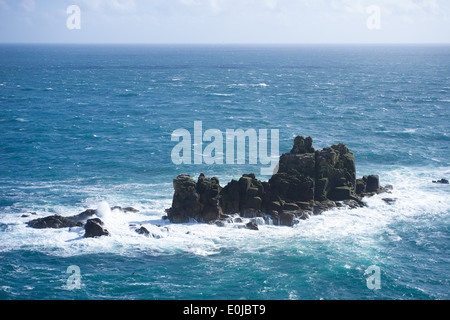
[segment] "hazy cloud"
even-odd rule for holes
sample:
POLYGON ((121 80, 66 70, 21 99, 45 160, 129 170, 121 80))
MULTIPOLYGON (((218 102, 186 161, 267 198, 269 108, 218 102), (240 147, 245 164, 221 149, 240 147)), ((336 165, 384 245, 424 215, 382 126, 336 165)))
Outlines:
POLYGON ((446 0, 194 0, 6 0, 0 0, 0 29, 9 31, 0 34, 0 41, 30 41, 55 42, 63 41, 88 42, 148 42, 193 43, 273 43, 384 42, 450 42, 450 1, 446 0), (80 6, 82 15, 82 29, 78 32, 68 32, 65 26, 66 8, 73 4, 80 6), (372 5, 379 6, 381 13, 382 30, 370 32, 365 23, 368 17, 367 8, 372 5))

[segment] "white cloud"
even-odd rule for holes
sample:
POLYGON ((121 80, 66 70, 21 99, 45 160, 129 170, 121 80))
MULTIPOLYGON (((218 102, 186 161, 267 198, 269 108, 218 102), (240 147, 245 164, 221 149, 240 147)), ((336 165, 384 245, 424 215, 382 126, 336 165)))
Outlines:
MULTIPOLYGON (((83 16, 83 34, 79 33, 80 41, 86 41, 133 42, 189 42, 198 43, 221 42, 242 43, 349 42, 394 42, 399 41, 422 42, 450 42, 450 0, 444 0, 200 0, 65 0, 61 1, 47 0, 0 0, 0 29, 13 29, 20 19, 30 18, 24 26, 32 20, 34 27, 27 29, 27 39, 40 32, 42 38, 53 37, 61 40, 57 29, 61 21, 64 29, 65 8, 73 3, 80 6, 83 16), (366 21, 369 16, 365 10, 372 5, 380 6, 383 29, 379 32, 367 33, 366 21), (43 29, 43 25, 55 25, 54 34, 43 29)), ((0 41, 8 37, 0 35, 0 41)))

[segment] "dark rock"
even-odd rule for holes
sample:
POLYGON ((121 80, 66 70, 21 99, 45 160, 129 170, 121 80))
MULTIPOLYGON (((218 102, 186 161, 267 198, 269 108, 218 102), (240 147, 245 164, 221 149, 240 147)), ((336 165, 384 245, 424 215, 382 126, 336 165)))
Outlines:
MULTIPOLYGON (((314 202, 296 202, 296 205, 303 211, 311 211, 313 210, 314 202)), ((334 204, 334 202, 330 201, 331 202, 334 204)))
POLYGON ((292 226, 294 225, 294 221, 296 216, 296 212, 292 211, 286 211, 284 210, 280 213, 279 218, 279 224, 283 226, 292 226))
POLYGON ((173 182, 175 191, 172 203, 172 207, 166 211, 169 219, 172 223, 183 223, 188 222, 190 218, 208 223, 218 219, 222 213, 222 209, 220 205, 220 195, 221 189, 219 181, 216 177, 209 179, 204 176, 204 174, 200 174, 197 183, 188 175, 179 175, 173 182))
POLYGON ((240 217, 234 217, 232 221, 235 223, 242 223, 243 221, 244 220, 240 217))
POLYGON ((285 203, 283 206, 283 210, 290 211, 300 211, 300 209, 298 205, 294 203, 285 203))
POLYGON ((271 177, 269 181, 272 195, 276 198, 280 198, 287 201, 291 202, 295 202, 299 201, 306 202, 314 199, 314 182, 313 178, 304 176, 295 171, 289 172, 279 172, 271 177))
POLYGON ((258 225, 254 222, 252 221, 248 223, 247 222, 246 226, 248 229, 255 230, 259 230, 258 225))
POLYGON ((256 179, 254 174, 244 174, 239 180, 239 198, 240 214, 245 217, 251 217, 255 216, 261 212, 262 206, 263 201, 262 200, 265 196, 266 191, 262 182, 256 179))
POLYGON ((290 153, 299 154, 310 153, 314 153, 315 149, 311 146, 313 141, 311 137, 304 138, 303 136, 297 136, 294 140, 294 145, 290 152, 290 153))
POLYGON ((272 201, 282 199, 291 202, 303 201, 305 202, 314 200, 315 185, 316 177, 316 160, 315 151, 312 145, 312 140, 310 137, 306 138, 299 136, 294 139, 294 145, 290 153, 286 153, 281 156, 279 162, 279 169, 277 173, 273 175, 269 181, 270 189, 272 197, 272 201))
POLYGON ((233 179, 233 180, 226 185, 222 190, 221 195, 221 205, 223 209, 224 212, 231 214, 240 212, 240 185, 238 181, 233 179))
POLYGON ((380 188, 379 177, 378 175, 370 175, 367 177, 366 188, 366 192, 378 192, 380 188))
POLYGON ((244 217, 252 217, 257 215, 261 210, 262 200, 260 197, 256 196, 247 200, 241 212, 244 217))
POLYGON ((174 191, 175 190, 172 203, 172 207, 166 211, 169 219, 172 223, 183 223, 188 222, 190 217, 198 216, 202 209, 200 202, 200 197, 196 190, 196 184, 194 180, 188 175, 183 174, 178 176, 177 178, 173 180, 174 191))
POLYGON ((315 189, 315 194, 314 196, 315 200, 319 201, 323 201, 327 199, 327 195, 329 190, 328 186, 329 184, 329 179, 327 178, 321 178, 316 180, 315 189))
POLYGON ((354 155, 344 144, 340 143, 327 148, 316 151, 315 155, 316 159, 316 177, 317 185, 316 189, 317 195, 315 198, 316 201, 323 201, 327 199, 338 198, 342 199, 345 194, 349 197, 351 197, 355 191, 356 181, 356 172, 354 155), (347 193, 341 189, 337 190, 335 188, 348 187, 349 193, 347 193))
POLYGON ((94 219, 88 219, 84 227, 85 229, 85 233, 84 237, 86 238, 90 238, 104 236, 110 235, 109 234, 108 230, 104 229, 103 226, 104 225, 101 219, 97 218, 92 218, 94 219))
POLYGON ((139 227, 141 228, 134 230, 139 234, 147 236, 150 236, 150 233, 148 229, 143 226, 139 227))
POLYGON ((272 201, 267 205, 266 209, 266 213, 269 214, 277 214, 280 212, 281 212, 283 206, 282 205, 280 201, 272 201))
POLYGON ((268 198, 267 196, 271 186, 267 182, 262 182, 256 179, 254 173, 250 174, 245 174, 238 180, 240 181, 233 180, 222 189, 219 196, 220 200, 219 201, 224 213, 229 214, 239 213, 241 215, 247 217, 252 217, 257 215, 262 211, 266 204, 265 202, 268 198))
POLYGON ((200 174, 196 186, 196 190, 199 195, 199 199, 201 206, 200 216, 196 219, 202 221, 209 223, 219 218, 222 214, 222 209, 219 202, 221 188, 219 182, 218 178, 214 177, 210 179, 206 178, 204 174, 200 174))
POLYGON ((27 223, 30 227, 38 229, 51 228, 56 228, 54 229, 73 227, 77 226, 77 223, 70 219, 69 218, 58 215, 52 215, 54 216, 49 216, 42 218, 35 219, 27 222, 27 223))
POLYGON ((220 220, 228 220, 230 219, 230 215, 226 214, 220 214, 219 219, 220 220))
POLYGON ((361 178, 356 180, 356 184, 355 193, 358 195, 360 195, 366 192, 366 183, 364 179, 361 178))
POLYGON ((433 183, 448 184, 449 184, 449 180, 445 179, 439 179, 441 180, 433 181, 433 183))
POLYGON ((97 210, 93 209, 88 209, 78 214, 73 216, 67 217, 68 219, 72 221, 76 224, 80 224, 81 222, 81 225, 85 223, 88 219, 97 214, 97 210))
POLYGON ((306 153, 302 154, 286 153, 281 156, 279 162, 279 169, 278 173, 286 172, 290 172, 304 177, 308 177, 315 178, 315 172, 316 170, 315 165, 316 161, 315 157, 315 153, 306 153))
POLYGON ((351 199, 353 195, 352 190, 352 188, 347 186, 343 186, 341 187, 337 187, 332 190, 328 196, 329 199, 335 201, 341 201, 349 199, 351 199))
POLYGON ((130 212, 136 213, 140 211, 139 210, 132 207, 127 207, 123 208, 120 206, 115 206, 110 208, 112 210, 110 211, 115 210, 119 210, 125 212, 125 213, 130 212))
POLYGON ((325 200, 327 201, 317 202, 315 202, 313 206, 312 213, 315 215, 319 215, 326 211, 337 207, 337 203, 333 201, 329 200, 325 200))
POLYGON ((364 207, 365 206, 363 202, 359 200, 349 199, 347 199, 342 202, 347 206, 347 207, 352 209, 364 207))
POLYGON ((396 202, 397 199, 393 198, 383 198, 382 200, 386 202, 387 204, 392 205, 396 202))
POLYGON ((225 222, 221 220, 216 220, 214 223, 215 225, 219 227, 223 227, 225 226, 225 222))
POLYGON ((190 218, 200 221, 211 223, 220 220, 230 220, 228 217, 224 218, 224 214, 232 215, 237 214, 248 218, 259 217, 262 213, 269 214, 274 224, 292 225, 298 218, 302 219, 307 217, 311 214, 319 214, 324 211, 339 206, 358 207, 363 206, 362 197, 368 196, 389 190, 380 186, 378 176, 374 175, 366 176, 360 179, 356 179, 355 157, 345 144, 340 143, 316 151, 312 145, 312 138, 299 136, 294 139, 294 144, 290 152, 282 154, 279 159, 278 170, 267 182, 258 181, 253 173, 245 174, 238 180, 232 180, 224 188, 220 187, 218 178, 207 179, 202 173, 196 182, 188 175, 181 175, 174 179, 174 195, 171 208, 166 210, 169 220, 176 223, 188 222, 190 218))

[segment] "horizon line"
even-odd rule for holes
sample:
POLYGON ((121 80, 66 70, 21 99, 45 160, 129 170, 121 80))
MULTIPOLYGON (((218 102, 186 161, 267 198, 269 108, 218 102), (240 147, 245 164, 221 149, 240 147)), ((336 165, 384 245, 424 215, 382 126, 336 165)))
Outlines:
POLYGON ((0 45, 155 45, 159 46, 163 45, 186 46, 192 45, 193 46, 296 46, 319 45, 327 46, 338 45, 350 45, 373 46, 387 45, 392 46, 418 46, 425 45, 423 46, 450 45, 450 42, 413 42, 409 43, 383 42, 366 43, 356 42, 319 42, 279 43, 234 43, 230 42, 224 43, 206 43, 198 42, 200 43, 166 42, 0 42, 0 45))

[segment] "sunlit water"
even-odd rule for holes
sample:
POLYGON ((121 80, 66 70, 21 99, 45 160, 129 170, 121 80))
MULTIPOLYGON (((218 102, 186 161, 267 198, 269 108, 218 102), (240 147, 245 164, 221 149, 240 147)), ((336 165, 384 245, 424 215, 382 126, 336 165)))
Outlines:
POLYGON ((0 53, 0 299, 448 299, 450 187, 431 181, 449 177, 450 48, 443 46, 414 47, 376 46, 233 47, 169 46, 3 46, 0 53), (317 149, 343 141, 356 155, 357 176, 374 173, 380 175, 381 183, 394 185, 393 192, 367 199, 368 207, 357 209, 336 209, 300 222, 293 227, 259 225, 259 231, 243 229, 239 223, 223 227, 195 223, 173 224, 161 218, 170 206, 173 193, 172 180, 179 174, 218 176, 222 186, 245 173, 254 172, 260 180, 260 165, 175 165, 171 160, 171 152, 176 143, 171 140, 171 133, 180 127, 193 133, 194 121, 202 121, 204 129, 280 129, 280 152, 288 152, 296 135, 312 136, 317 149), (54 214, 67 216, 79 213, 88 208, 97 208, 111 236, 92 239, 83 238, 84 228, 36 230, 25 225, 28 220, 54 214), (380 290, 368 289, 366 269, 374 265, 380 268, 380 290), (67 268, 72 265, 80 266, 81 288, 73 290, 68 283, 67 268), (138 235, 129 224, 146 227, 155 237, 138 235), (139 209, 138 213, 126 213, 108 208, 117 205, 139 209), (386 197, 398 199, 391 205, 382 201, 386 197))

